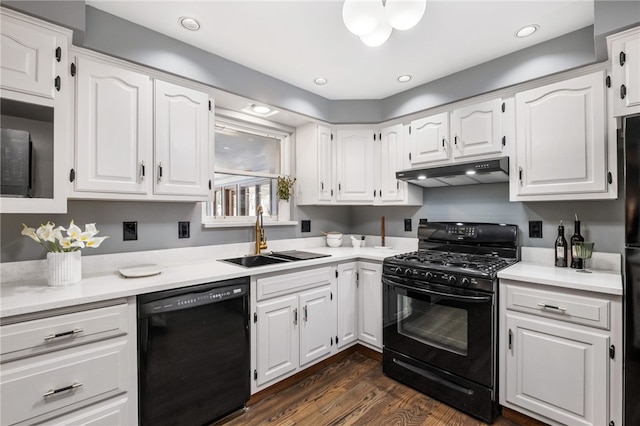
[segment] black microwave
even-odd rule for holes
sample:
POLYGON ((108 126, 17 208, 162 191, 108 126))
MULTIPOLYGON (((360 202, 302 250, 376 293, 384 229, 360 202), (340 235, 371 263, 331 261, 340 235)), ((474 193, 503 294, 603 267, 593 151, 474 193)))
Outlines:
POLYGON ((0 195, 4 197, 31 197, 33 193, 33 148, 30 133, 26 131, 20 130, 0 128, 0 195))

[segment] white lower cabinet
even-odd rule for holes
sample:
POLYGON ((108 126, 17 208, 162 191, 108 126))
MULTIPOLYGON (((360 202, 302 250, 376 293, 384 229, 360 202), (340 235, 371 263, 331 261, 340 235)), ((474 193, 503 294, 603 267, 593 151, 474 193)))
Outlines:
POLYGON ((378 263, 363 262, 359 262, 357 279, 358 287, 358 333, 357 338, 359 342, 378 350, 382 350, 382 284, 381 280, 382 270, 382 265, 378 263))
POLYGON ((253 360, 254 372, 252 390, 256 391, 273 384, 310 365, 325 358, 335 352, 336 322, 335 277, 333 268, 322 267, 309 270, 269 276, 255 280, 257 289, 253 323, 255 339, 253 360))
POLYGON ((57 313, 37 318, 14 318, 4 319, 0 331, 2 339, 2 353, 0 357, 0 400, 3 408, 0 417, 0 425, 26 424, 133 424, 137 422, 136 372, 135 309, 134 303, 121 300, 110 306, 89 306, 75 312, 57 313))
POLYGON ((500 404, 550 424, 575 425, 598 425, 621 424, 621 322, 620 297, 510 281, 501 281, 500 293, 500 404))
POLYGON ((358 336, 358 319, 357 315, 358 311, 358 284, 357 280, 358 270, 358 262, 349 262, 337 266, 338 277, 337 278, 337 325, 338 329, 337 336, 337 345, 339 350, 356 343, 358 336))

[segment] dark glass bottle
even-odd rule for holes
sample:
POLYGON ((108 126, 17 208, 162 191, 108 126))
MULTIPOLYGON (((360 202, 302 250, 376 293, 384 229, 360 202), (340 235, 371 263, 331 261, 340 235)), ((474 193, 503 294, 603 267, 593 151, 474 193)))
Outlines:
POLYGON ((580 233, 580 222, 578 218, 577 213, 575 217, 574 228, 574 233, 570 239, 571 257, 571 261, 570 268, 581 269, 583 268, 583 260, 577 257, 575 246, 576 242, 584 242, 584 237, 580 233))
POLYGON ((564 228, 562 220, 558 229, 558 235, 555 244, 555 267, 567 267, 568 253, 568 249, 567 242, 564 236, 564 228))

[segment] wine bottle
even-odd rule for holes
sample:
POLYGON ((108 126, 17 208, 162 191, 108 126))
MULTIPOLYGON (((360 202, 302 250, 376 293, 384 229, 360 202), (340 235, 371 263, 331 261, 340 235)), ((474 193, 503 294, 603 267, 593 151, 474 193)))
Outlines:
POLYGON ((570 268, 581 269, 583 268, 583 260, 578 257, 576 251, 575 244, 578 242, 584 242, 584 237, 580 233, 580 222, 576 213, 575 217, 574 228, 574 233, 570 239, 571 257, 571 261, 570 268))
POLYGON ((567 242, 564 236, 564 226, 562 220, 558 229, 558 235, 555 244, 555 267, 567 267, 567 259, 568 251, 567 242))

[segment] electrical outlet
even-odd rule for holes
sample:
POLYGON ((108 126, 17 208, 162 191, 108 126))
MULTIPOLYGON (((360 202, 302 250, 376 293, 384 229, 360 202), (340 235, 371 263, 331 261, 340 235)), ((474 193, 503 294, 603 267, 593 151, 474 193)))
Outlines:
POLYGON ((412 230, 412 219, 408 218, 410 219, 404 219, 404 228, 405 232, 411 232, 412 230))
POLYGON ((311 221, 309 220, 301 220, 301 232, 311 232, 311 221))
POLYGON ((186 238, 190 238, 190 222, 188 221, 182 221, 178 222, 178 238, 182 239, 186 238))
POLYGON ((134 241, 138 239, 137 226, 137 222, 123 222, 123 241, 134 241))
POLYGON ((542 229, 542 221, 529 221, 529 238, 543 238, 542 229))

